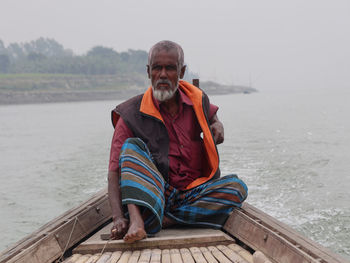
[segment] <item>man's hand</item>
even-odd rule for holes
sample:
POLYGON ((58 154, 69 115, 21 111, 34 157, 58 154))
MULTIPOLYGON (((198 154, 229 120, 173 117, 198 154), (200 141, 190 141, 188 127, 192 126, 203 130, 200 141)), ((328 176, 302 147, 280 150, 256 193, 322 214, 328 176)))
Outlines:
POLYGON ((108 191, 109 201, 111 206, 113 221, 113 226, 111 230, 111 239, 121 239, 124 237, 128 230, 129 226, 129 222, 124 216, 124 215, 121 202, 121 195, 119 183, 119 171, 109 171, 108 174, 108 191))
POLYGON ((218 119, 216 114, 211 118, 210 123, 210 128, 213 134, 214 139, 215 143, 215 144, 219 144, 223 143, 224 139, 224 128, 222 122, 218 119))
POLYGON ((121 239, 124 237, 128 230, 129 226, 129 221, 125 218, 118 218, 114 220, 113 221, 113 226, 111 230, 111 239, 121 239))
POLYGON ((223 143, 224 139, 224 129, 223 125, 219 120, 218 122, 214 122, 214 123, 210 125, 211 130, 213 134, 215 143, 218 144, 219 144, 223 143))

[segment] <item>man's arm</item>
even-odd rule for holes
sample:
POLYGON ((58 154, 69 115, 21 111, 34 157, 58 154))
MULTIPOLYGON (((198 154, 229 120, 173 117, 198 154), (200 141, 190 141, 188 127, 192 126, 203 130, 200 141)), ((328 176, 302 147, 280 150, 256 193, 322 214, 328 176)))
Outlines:
POLYGON ((224 139, 224 128, 222 122, 220 121, 219 120, 216 114, 216 112, 209 121, 210 125, 210 128, 213 134, 214 140, 216 144, 220 144, 223 143, 224 139))
POLYGON ((111 238, 114 239, 119 239, 123 238, 126 233, 128 229, 128 221, 124 216, 124 215, 121 202, 121 195, 119 183, 119 172, 112 171, 108 171, 108 192, 109 200, 112 212, 113 224, 113 226, 111 230, 111 238))
POLYGON ((122 239, 128 230, 129 222, 124 216, 123 210, 121 202, 120 178, 119 157, 121 148, 123 144, 127 138, 133 137, 133 134, 120 117, 117 123, 115 129, 112 141, 110 157, 109 169, 108 176, 108 191, 113 220, 113 226, 111 230, 111 235, 112 239, 122 239))

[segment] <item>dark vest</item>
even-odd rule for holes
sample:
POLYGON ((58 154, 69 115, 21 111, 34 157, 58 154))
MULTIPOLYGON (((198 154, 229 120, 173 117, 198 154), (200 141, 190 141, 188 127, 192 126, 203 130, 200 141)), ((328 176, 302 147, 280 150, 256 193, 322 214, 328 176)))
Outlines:
MULTIPOLYGON (((168 133, 163 121, 153 116, 140 111, 141 103, 145 94, 141 94, 130 99, 118 105, 112 112, 112 120, 113 126, 115 126, 120 116, 122 118, 128 127, 133 133, 135 137, 142 139, 148 147, 151 153, 153 161, 165 180, 168 181, 169 163, 168 155, 169 147, 169 140, 168 133)), ((202 110, 206 119, 205 122, 209 127, 209 108, 210 106, 208 97, 203 91, 202 100, 202 110)), ((217 178, 220 176, 220 172, 219 167, 212 178, 217 178)), ((217 150, 215 146, 216 153, 217 155, 217 150)))
POLYGON ((124 121, 128 127, 133 133, 135 137, 142 139, 148 147, 152 155, 152 158, 156 165, 159 171, 163 176, 166 181, 168 181, 169 159, 168 161, 169 139, 168 134, 165 125, 159 120, 151 116, 145 114, 139 111, 140 105, 143 95, 143 94, 132 98, 119 105, 113 110, 112 115, 115 114, 119 115, 124 121))

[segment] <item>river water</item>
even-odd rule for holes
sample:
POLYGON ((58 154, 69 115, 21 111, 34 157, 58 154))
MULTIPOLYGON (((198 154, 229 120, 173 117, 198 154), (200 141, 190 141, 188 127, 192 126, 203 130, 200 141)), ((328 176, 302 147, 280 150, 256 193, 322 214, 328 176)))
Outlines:
MULTIPOLYGON (((285 223, 305 235, 350 260, 350 103, 350 93, 346 90, 307 90, 281 91, 212 96, 211 101, 220 107, 218 115, 225 125, 225 143, 219 146, 222 174, 237 173, 247 184, 249 188, 248 202, 285 223)), ((110 121, 110 111, 119 101, 106 101, 0 106, 0 205, 1 209, 0 224, 0 251, 29 234, 45 223, 86 199, 94 193, 107 185, 107 171, 110 141, 113 131, 110 121)))

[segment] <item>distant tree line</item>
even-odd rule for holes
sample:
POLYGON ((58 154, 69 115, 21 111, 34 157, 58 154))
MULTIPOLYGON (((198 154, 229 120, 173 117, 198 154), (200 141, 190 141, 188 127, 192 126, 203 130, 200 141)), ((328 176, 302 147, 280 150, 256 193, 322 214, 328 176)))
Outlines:
POLYGON ((76 55, 70 50, 65 48, 55 40, 46 38, 41 38, 27 43, 11 43, 6 47, 1 39, 0 42, 0 73, 38 73, 61 74, 83 74, 92 75, 115 74, 127 72, 130 73, 145 73, 147 61, 147 52, 140 50, 134 50, 130 49, 126 52, 117 52, 111 48, 100 46, 96 46, 83 55, 76 55))

